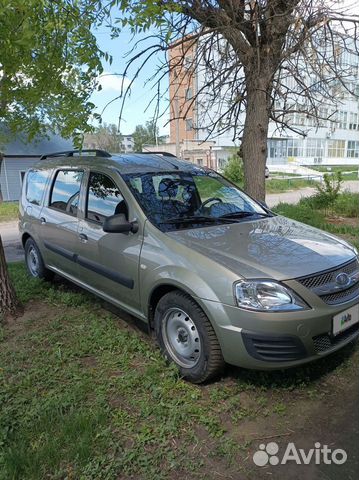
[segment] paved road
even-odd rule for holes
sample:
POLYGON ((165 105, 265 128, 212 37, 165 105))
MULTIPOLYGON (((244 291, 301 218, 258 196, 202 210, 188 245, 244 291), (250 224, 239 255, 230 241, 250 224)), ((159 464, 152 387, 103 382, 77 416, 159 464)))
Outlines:
MULTIPOLYGON (((20 242, 18 230, 17 221, 13 221, 6 223, 0 223, 0 233, 5 249, 5 254, 8 261, 16 261, 23 260, 24 256, 22 247, 20 242)), ((294 204, 298 202, 302 197, 306 197, 315 193, 315 189, 310 187, 302 189, 275 194, 267 194, 266 199, 268 206, 272 207, 281 202, 293 203, 294 204)), ((359 192, 359 181, 347 181, 343 183, 343 190, 349 190, 353 192, 359 192)))
MULTIPOLYGON (((279 203, 282 202, 295 204, 303 197, 307 197, 312 195, 316 192, 315 188, 309 187, 305 188, 281 193, 266 194, 266 202, 270 208, 273 207, 279 203)), ((344 181, 343 184, 342 190, 350 190, 348 191, 359 193, 359 181, 355 180, 351 181, 344 181)))
POLYGON ((0 223, 0 233, 4 247, 5 251, 5 255, 8 262, 15 261, 23 260, 24 254, 21 244, 19 236, 18 225, 18 220, 12 222, 0 223))

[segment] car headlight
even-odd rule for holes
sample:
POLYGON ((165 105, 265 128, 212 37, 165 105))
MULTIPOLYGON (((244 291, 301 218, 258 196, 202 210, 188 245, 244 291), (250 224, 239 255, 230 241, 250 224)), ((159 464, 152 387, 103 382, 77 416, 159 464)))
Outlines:
POLYGON ((262 280, 241 280, 234 285, 235 289, 235 295, 238 306, 245 309, 260 311, 288 311, 308 309, 309 307, 296 293, 278 282, 262 280))

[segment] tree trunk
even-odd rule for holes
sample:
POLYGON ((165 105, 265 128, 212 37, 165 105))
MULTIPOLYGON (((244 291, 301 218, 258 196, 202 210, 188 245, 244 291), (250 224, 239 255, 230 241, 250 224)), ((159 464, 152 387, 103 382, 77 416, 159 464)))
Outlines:
POLYGON ((247 193, 254 198, 260 201, 265 201, 265 170, 267 155, 267 143, 269 120, 268 89, 268 82, 263 81, 260 74, 255 78, 249 78, 247 81, 247 103, 246 116, 242 139, 241 150, 244 166, 244 188, 247 193))
POLYGON ((8 314, 15 314, 18 306, 18 302, 16 294, 10 278, 6 262, 5 257, 1 236, 0 237, 0 320, 8 314))

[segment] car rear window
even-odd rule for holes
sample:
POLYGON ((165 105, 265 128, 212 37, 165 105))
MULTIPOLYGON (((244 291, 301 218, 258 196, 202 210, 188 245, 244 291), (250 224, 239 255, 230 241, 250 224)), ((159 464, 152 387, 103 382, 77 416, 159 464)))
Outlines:
POLYGON ((36 170, 32 170, 28 172, 26 180, 26 200, 30 203, 37 205, 41 205, 42 200, 45 189, 45 187, 51 172, 47 170, 42 170, 38 171, 36 170))

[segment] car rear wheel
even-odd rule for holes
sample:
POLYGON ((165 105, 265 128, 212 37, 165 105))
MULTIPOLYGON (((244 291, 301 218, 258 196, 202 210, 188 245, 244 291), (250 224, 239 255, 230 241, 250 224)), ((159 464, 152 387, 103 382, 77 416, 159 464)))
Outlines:
POLYGON ((29 238, 25 244, 25 258, 27 270, 32 277, 46 280, 50 280, 54 277, 54 273, 46 268, 44 263, 40 252, 36 244, 32 238, 29 238))
POLYGON ((159 345, 167 360, 174 363, 178 366, 181 376, 194 383, 202 383, 219 374, 224 365, 224 361, 219 343, 210 321, 194 300, 188 295, 178 291, 165 294, 160 300, 155 311, 155 327, 156 335, 159 345))

